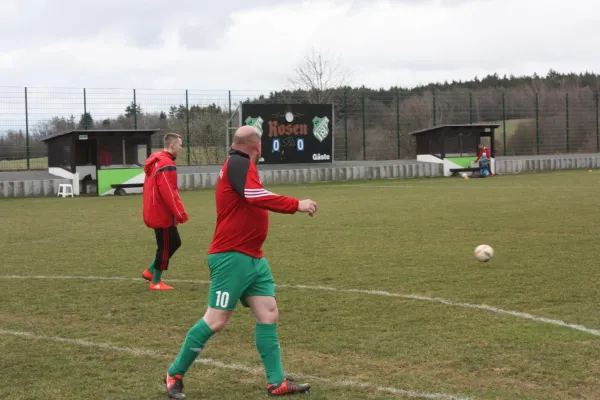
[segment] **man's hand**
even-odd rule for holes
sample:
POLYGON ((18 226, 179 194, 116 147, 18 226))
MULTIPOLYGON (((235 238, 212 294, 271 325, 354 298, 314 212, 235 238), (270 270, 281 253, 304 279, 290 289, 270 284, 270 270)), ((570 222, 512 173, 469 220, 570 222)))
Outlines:
POLYGON ((178 218, 179 217, 176 217, 176 221, 180 224, 182 224, 188 221, 189 219, 188 214, 184 212, 182 216, 178 218))
POLYGON ((317 203, 312 200, 308 199, 304 200, 299 201, 298 210, 298 211, 303 212, 307 212, 312 217, 317 211, 317 203))

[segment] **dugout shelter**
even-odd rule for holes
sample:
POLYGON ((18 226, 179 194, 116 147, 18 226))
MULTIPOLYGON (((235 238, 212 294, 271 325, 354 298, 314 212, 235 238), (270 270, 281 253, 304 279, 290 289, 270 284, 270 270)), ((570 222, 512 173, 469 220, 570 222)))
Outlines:
POLYGON ((415 137, 416 145, 417 161, 438 163, 443 164, 444 176, 450 176, 462 173, 469 175, 480 169, 474 163, 479 151, 478 147, 480 143, 490 149, 491 156, 490 165, 493 174, 495 171, 495 164, 494 160, 495 154, 494 136, 495 130, 501 125, 493 124, 477 123, 479 124, 461 124, 441 125, 408 133, 415 137))
POLYGON ((160 129, 121 129, 117 130, 75 130, 53 135, 42 140, 47 145, 49 174, 73 180, 73 190, 76 195, 83 193, 102 196, 115 194, 134 193, 141 193, 145 175, 143 169, 144 163, 151 153, 151 137, 160 129))

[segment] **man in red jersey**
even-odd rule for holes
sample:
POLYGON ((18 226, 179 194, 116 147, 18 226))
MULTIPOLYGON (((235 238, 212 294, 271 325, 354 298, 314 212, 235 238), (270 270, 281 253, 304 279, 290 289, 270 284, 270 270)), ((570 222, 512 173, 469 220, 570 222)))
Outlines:
POLYGON ((480 142, 478 146, 479 150, 478 156, 477 158, 474 162, 474 163, 478 163, 479 161, 483 156, 485 154, 487 159, 487 163, 488 163, 486 168, 489 172, 489 176, 493 176, 491 169, 491 153, 488 147, 487 147, 482 144, 480 142))
POLYGON ((209 250, 208 262, 211 274, 211 281, 208 299, 208 308, 202 319, 189 330, 179 354, 166 373, 164 380, 169 398, 183 399, 183 377, 211 337, 226 326, 239 299, 243 306, 251 308, 256 317, 255 342, 265 370, 268 396, 276 396, 308 392, 310 385, 294 383, 284 376, 276 326, 278 315, 274 289, 274 282, 269 265, 263 255, 262 245, 268 234, 268 211, 290 214, 306 212, 312 216, 317 210, 317 204, 311 200, 300 200, 275 194, 265 189, 260 180, 257 167, 261 152, 261 138, 258 129, 247 125, 239 128, 234 135, 232 149, 220 172, 216 190, 217 221, 213 240, 209 250))
POLYGON ((163 138, 164 150, 153 154, 148 158, 144 166, 145 178, 143 190, 143 217, 145 225, 154 229, 157 243, 157 249, 155 257, 150 266, 143 271, 142 276, 150 282, 150 290, 171 290, 174 288, 167 285, 161 280, 163 271, 167 270, 171 258, 181 245, 181 239, 176 225, 184 223, 189 219, 179 195, 177 173, 175 162, 176 157, 182 149, 182 137, 175 133, 167 133, 163 138))

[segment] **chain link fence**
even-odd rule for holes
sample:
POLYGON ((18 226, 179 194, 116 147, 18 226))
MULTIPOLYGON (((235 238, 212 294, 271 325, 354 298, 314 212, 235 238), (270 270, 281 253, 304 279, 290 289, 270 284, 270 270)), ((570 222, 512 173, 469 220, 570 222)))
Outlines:
POLYGON ((0 170, 47 169, 47 150, 42 138, 72 130, 135 129, 161 129, 152 139, 154 152, 162 147, 161 138, 166 131, 175 131, 185 138, 185 150, 178 160, 181 165, 206 165, 223 163, 233 133, 240 125, 240 106, 246 103, 292 103, 312 102, 334 104, 334 160, 386 160, 415 158, 415 144, 410 132, 444 124, 497 123, 501 126, 495 132, 496 155, 532 155, 600 152, 599 111, 599 94, 587 88, 567 90, 549 88, 481 89, 474 91, 455 89, 437 92, 379 91, 356 89, 321 93, 307 92, 300 94, 285 91, 273 93, 228 90, 218 91, 181 90, 36 88, 0 87, 0 170))

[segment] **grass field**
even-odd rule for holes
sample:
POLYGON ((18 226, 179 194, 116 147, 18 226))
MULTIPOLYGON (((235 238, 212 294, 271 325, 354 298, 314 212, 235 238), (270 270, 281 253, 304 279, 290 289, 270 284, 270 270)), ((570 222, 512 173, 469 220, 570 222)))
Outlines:
MULTIPOLYGON (((515 134, 520 124, 525 123, 531 122, 535 122, 535 119, 527 118, 521 119, 510 119, 506 120, 506 136, 507 140, 515 134)), ((499 143, 503 143, 504 133, 504 124, 502 120, 492 122, 501 125, 495 129, 495 141, 499 143)))
MULTIPOLYGON (((23 170, 27 169, 27 159, 20 159, 18 160, 0 160, 0 171, 13 170, 23 170)), ((30 169, 48 169, 48 157, 34 157, 30 159, 30 169)))
MULTIPOLYGON (((316 217, 271 214, 270 236, 264 248, 276 280, 280 314, 279 335, 286 372, 314 384, 310 399, 394 399, 398 398, 459 399, 598 399, 600 388, 600 301, 598 255, 600 185, 596 173, 570 171, 467 180, 449 178, 270 187, 275 192, 318 200, 320 209, 316 217), (477 263, 472 250, 480 243, 492 244, 497 254, 489 264, 477 263)), ((209 275, 205 259, 215 222, 213 190, 182 192, 191 220, 180 228, 184 245, 163 277, 177 289, 170 292, 149 292, 147 282, 138 279, 155 251, 154 236, 141 222, 141 196, 63 199, 49 198, 0 200, 0 250, 3 256, 0 286, 0 399, 165 399, 161 378, 180 348, 187 330, 201 317, 206 307, 209 275)), ((254 321, 249 311, 239 306, 228 328, 213 338, 185 379, 187 399, 266 399, 264 376, 254 341, 254 321)))

